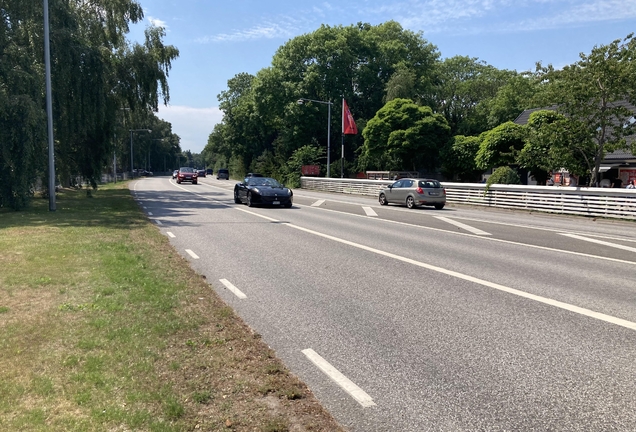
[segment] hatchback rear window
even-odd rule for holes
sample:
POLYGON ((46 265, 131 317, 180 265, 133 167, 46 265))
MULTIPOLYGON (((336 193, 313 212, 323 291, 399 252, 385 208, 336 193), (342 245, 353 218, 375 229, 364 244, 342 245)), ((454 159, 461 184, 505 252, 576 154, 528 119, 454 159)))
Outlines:
POLYGON ((442 184, 438 181, 432 180, 425 180, 427 181, 420 180, 418 184, 419 187, 424 188, 442 188, 442 184))

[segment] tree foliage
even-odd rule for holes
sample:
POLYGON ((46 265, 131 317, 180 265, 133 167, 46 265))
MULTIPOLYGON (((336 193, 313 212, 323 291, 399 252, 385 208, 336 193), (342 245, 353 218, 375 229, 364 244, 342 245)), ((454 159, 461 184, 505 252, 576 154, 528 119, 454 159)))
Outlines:
MULTIPOLYGON (((95 187, 103 169, 116 149, 117 133, 122 121, 121 106, 146 116, 157 109, 160 96, 166 102, 169 98, 167 78, 171 63, 178 55, 178 49, 163 44, 164 30, 159 27, 147 28, 145 44, 129 44, 125 37, 131 23, 139 22, 143 17, 141 5, 134 0, 50 1, 50 30, 56 173, 63 179, 79 176, 95 187)), ((34 179, 46 177, 46 119, 44 111, 43 12, 41 3, 5 0, 0 10, 0 128, 3 136, 0 142, 0 185, 0 205, 20 208, 28 202, 28 192, 34 188, 34 179), (17 114, 25 121, 14 121, 17 114), (28 175, 27 179, 18 177, 28 175)))
POLYGON ((518 155, 525 144, 523 127, 512 122, 507 122, 483 134, 479 150, 476 156, 476 163, 477 167, 483 170, 504 165, 512 165, 516 164, 518 155))
POLYGON ((478 181, 483 170, 479 169, 476 164, 476 156, 479 150, 481 142, 480 137, 457 135, 450 139, 447 145, 443 148, 441 153, 442 167, 442 172, 447 178, 470 182, 478 181))
POLYGON ((606 153, 618 149, 629 149, 625 136, 633 135, 636 130, 634 123, 634 105, 636 101, 636 89, 634 85, 636 74, 635 60, 636 56, 636 41, 631 34, 622 40, 616 40, 607 45, 595 46, 589 54, 580 54, 580 60, 559 70, 554 69, 551 65, 544 67, 538 63, 537 75, 546 85, 547 90, 543 96, 546 104, 555 104, 557 110, 568 118, 562 125, 567 125, 569 134, 582 141, 586 148, 593 144, 592 182, 598 178, 600 165, 606 153))
POLYGON ((430 170, 436 166, 440 149, 444 146, 449 138, 450 128, 442 114, 434 114, 431 108, 419 106, 407 99, 393 99, 377 112, 376 116, 369 121, 363 132, 365 141, 361 151, 361 162, 368 168, 384 170, 400 170, 406 167, 415 171, 424 168, 430 170))

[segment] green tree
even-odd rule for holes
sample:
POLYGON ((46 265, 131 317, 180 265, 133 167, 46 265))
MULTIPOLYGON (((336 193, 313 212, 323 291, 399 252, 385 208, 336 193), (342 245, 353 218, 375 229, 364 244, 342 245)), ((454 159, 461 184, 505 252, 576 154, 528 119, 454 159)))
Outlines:
POLYGON ((434 106, 437 112, 443 113, 450 126, 452 134, 476 135, 488 129, 488 113, 483 109, 479 109, 479 104, 496 96, 500 88, 516 75, 516 72, 497 69, 477 59, 464 56, 457 56, 446 59, 437 65, 437 69, 433 91, 434 106))
POLYGON ((367 124, 363 132, 364 142, 361 153, 361 158, 364 163, 363 170, 368 168, 385 170, 420 169, 434 170, 438 163, 438 155, 440 150, 449 139, 450 128, 441 114, 434 114, 431 108, 419 106, 407 99, 394 99, 386 104, 367 124))
POLYGON ((591 172, 593 166, 594 150, 594 144, 586 138, 584 133, 575 129, 576 125, 563 115, 551 110, 540 110, 532 113, 525 128, 525 137, 526 143, 518 156, 517 161, 520 166, 530 170, 539 184, 545 184, 549 172, 565 167, 569 172, 579 175, 586 175, 591 172))
POLYGON ((440 156, 442 163, 442 173, 448 178, 454 179, 458 178, 462 181, 472 182, 478 181, 483 170, 479 169, 476 164, 476 156, 479 150, 481 141, 479 137, 471 136, 455 135, 443 149, 440 156))
MULTIPOLYGON (((146 29, 146 44, 129 46, 125 38, 129 24, 140 21, 144 16, 140 4, 133 0, 95 0, 90 2, 71 0, 50 3, 52 77, 56 168, 58 175, 66 179, 78 176, 95 187, 104 166, 109 165, 113 152, 122 141, 121 107, 126 107, 135 112, 157 111, 159 95, 168 100, 167 78, 171 63, 178 55, 178 49, 163 44, 164 30, 155 26, 146 29)), ((33 179, 46 175, 46 141, 44 137, 44 90, 42 55, 43 17, 41 3, 5 0, 0 8, 0 111, 0 129, 5 135, 0 144, 0 166, 19 167, 32 178, 26 182, 17 174, 1 181, 7 190, 0 193, 0 204, 18 208, 28 201, 28 191, 33 188, 33 179), (18 113, 25 121, 15 123, 14 118, 18 113), (14 151, 21 146, 25 147, 23 151, 14 151)))
POLYGON ((626 102, 636 103, 636 89, 633 82, 636 77, 636 68, 634 61, 636 54, 636 41, 631 34, 622 40, 616 40, 609 44, 594 47, 589 54, 580 54, 579 61, 560 70, 555 69, 550 65, 544 68, 541 64, 537 64, 537 76, 548 86, 545 95, 545 106, 556 103, 558 111, 567 117, 570 130, 575 132, 577 137, 587 144, 593 143, 592 183, 598 179, 600 165, 606 153, 619 149, 630 149, 625 137, 633 134, 636 129, 634 125, 634 108, 626 102))
POLYGON ((512 122, 507 122, 489 131, 483 133, 479 150, 476 156, 476 164, 478 168, 484 170, 498 166, 507 165, 513 165, 517 163, 517 156, 525 144, 523 127, 512 122))

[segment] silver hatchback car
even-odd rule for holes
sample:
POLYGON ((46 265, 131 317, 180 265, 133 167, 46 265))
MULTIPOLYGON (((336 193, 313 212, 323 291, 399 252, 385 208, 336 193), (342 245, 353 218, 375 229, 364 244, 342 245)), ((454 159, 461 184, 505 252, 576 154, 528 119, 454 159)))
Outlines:
POLYGON ((439 210, 444 208, 446 201, 446 193, 444 188, 439 181, 432 179, 403 178, 383 189, 379 193, 379 201, 381 205, 387 205, 390 203, 404 204, 410 209, 423 205, 432 206, 439 210))

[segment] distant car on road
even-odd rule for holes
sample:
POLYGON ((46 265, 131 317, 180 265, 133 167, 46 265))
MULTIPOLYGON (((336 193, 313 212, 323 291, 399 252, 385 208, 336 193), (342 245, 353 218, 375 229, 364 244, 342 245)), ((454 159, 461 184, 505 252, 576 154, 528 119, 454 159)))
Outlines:
POLYGON ((206 170, 206 174, 209 175, 213 175, 213 169, 209 168, 207 169, 206 170))
POLYGON ((199 177, 206 177, 206 170, 198 170, 197 172, 199 177))
POLYGON ((192 184, 198 184, 198 175, 197 171, 190 167, 181 167, 178 172, 177 177, 177 183, 188 182, 192 182, 192 184))
POLYGON ((234 199, 235 203, 240 204, 244 202, 250 207, 257 205, 283 206, 288 208, 292 207, 293 201, 293 192, 288 188, 281 184, 276 179, 265 177, 247 177, 240 183, 236 183, 234 190, 234 199))
POLYGON ((172 176, 173 179, 176 179, 178 175, 179 171, 180 170, 174 170, 172 176))
POLYGON ((245 178, 256 177, 263 177, 263 175, 259 173, 248 173, 245 177, 245 178))
POLYGON ((379 201, 381 205, 387 205, 390 203, 395 203, 405 205, 410 209, 423 205, 432 206, 439 210, 444 208, 446 201, 446 193, 444 188, 439 181, 432 179, 403 178, 383 189, 379 193, 379 201))
POLYGON ((217 172, 217 179, 222 179, 229 180, 229 170, 227 169, 219 169, 217 172))

